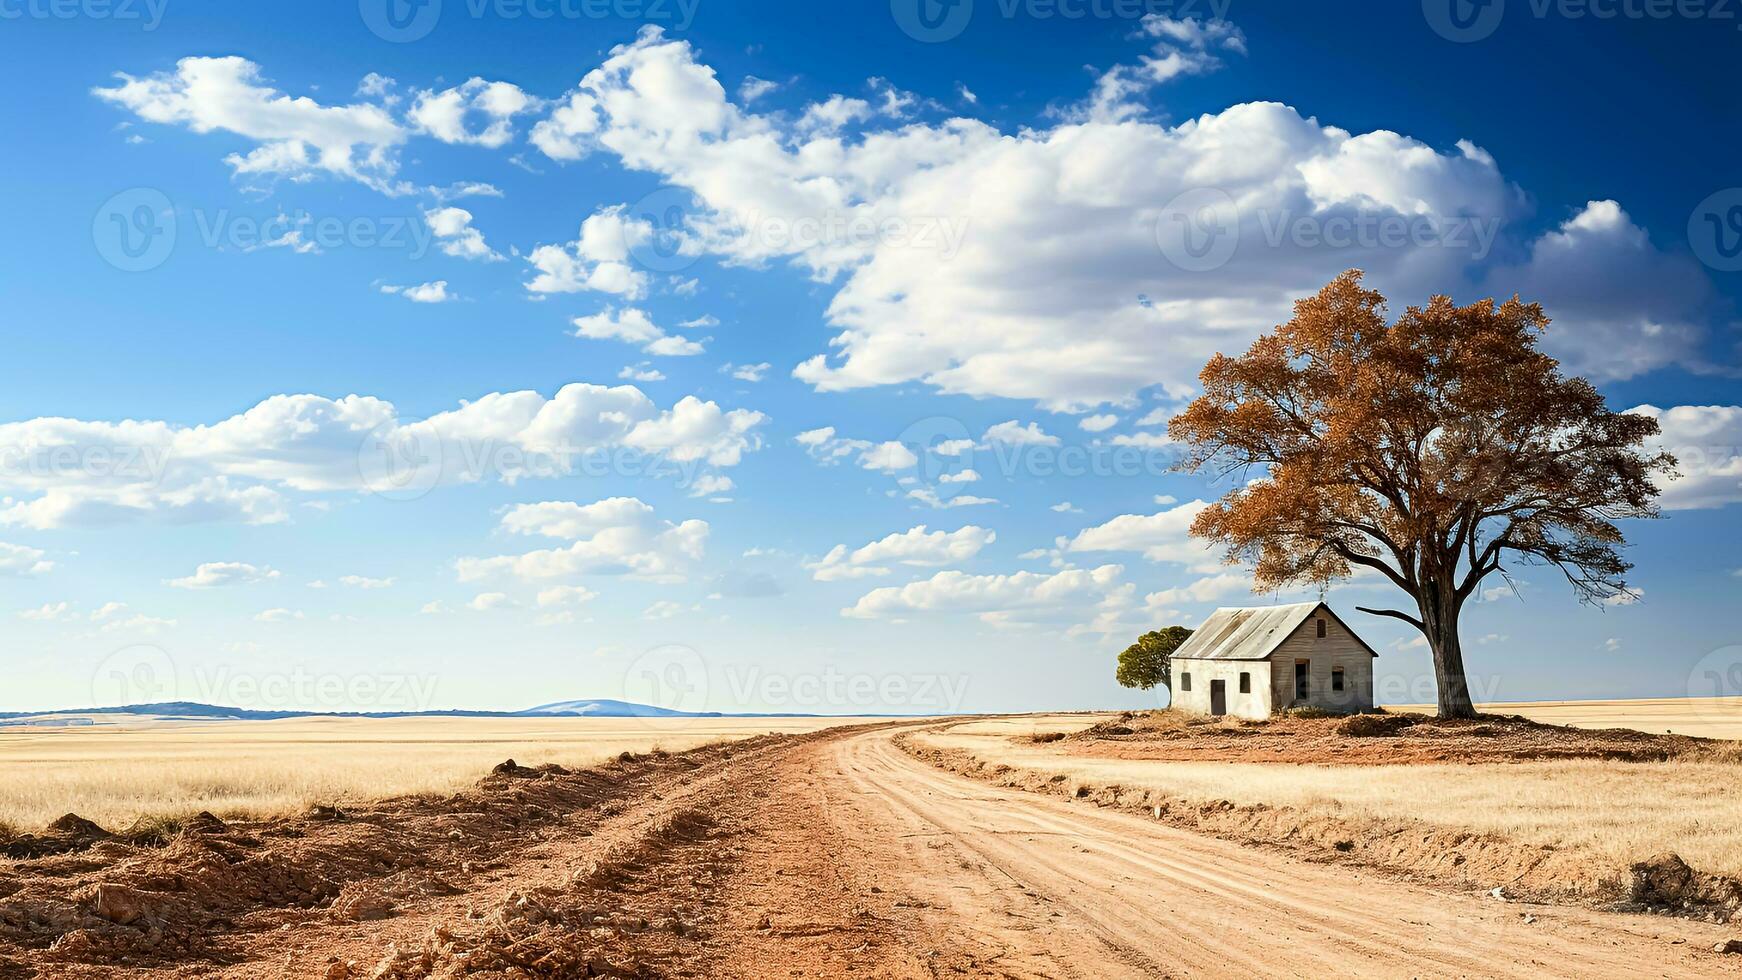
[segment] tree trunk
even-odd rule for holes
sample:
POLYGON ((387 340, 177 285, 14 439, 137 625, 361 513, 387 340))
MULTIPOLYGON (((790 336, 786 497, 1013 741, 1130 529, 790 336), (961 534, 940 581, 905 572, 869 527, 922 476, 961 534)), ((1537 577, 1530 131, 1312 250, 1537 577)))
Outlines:
POLYGON ((1459 604, 1456 598, 1444 591, 1435 596, 1438 602, 1422 602, 1423 621, 1434 661, 1438 701, 1438 718, 1445 719, 1475 718, 1477 714, 1469 691, 1458 628, 1459 604))

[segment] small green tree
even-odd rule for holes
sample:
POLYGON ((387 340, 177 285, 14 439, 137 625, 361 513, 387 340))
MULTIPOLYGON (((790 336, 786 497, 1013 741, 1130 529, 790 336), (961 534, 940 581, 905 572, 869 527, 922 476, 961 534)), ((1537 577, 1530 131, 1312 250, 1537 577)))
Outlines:
POLYGON ((1181 626, 1172 626, 1147 633, 1119 655, 1116 679, 1124 687, 1148 690, 1160 685, 1171 687, 1171 658, 1175 651, 1191 636, 1193 631, 1181 626))

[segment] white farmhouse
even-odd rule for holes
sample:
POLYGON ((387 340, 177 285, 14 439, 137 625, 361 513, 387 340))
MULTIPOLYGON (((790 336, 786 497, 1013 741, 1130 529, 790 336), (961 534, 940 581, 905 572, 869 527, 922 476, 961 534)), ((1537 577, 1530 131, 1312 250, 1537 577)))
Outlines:
POLYGON ((1172 655, 1172 705, 1178 710, 1193 714, 1262 719, 1291 708, 1312 707, 1351 713, 1373 708, 1373 662, 1378 653, 1357 635, 1322 601, 1269 607, 1219 609, 1172 655))

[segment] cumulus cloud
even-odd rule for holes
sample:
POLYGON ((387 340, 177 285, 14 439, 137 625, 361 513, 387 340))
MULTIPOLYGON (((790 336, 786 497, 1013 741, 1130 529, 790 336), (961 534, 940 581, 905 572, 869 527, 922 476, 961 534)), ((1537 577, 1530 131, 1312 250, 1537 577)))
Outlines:
POLYGON ((1562 359, 1570 371, 1600 380, 1624 379, 1675 363, 1699 365, 1699 348, 1706 334, 1700 315, 1713 290, 1694 258, 1657 251, 1646 234, 1614 200, 1589 202, 1580 212, 1531 243, 1528 260, 1522 266, 1497 268, 1488 277, 1485 289, 1502 296, 1518 293, 1528 300, 1542 303, 1555 322, 1541 342, 1544 349, 1562 359))
POLYGON ((272 569, 239 562, 202 563, 191 576, 167 580, 165 584, 175 588, 190 589, 206 589, 240 585, 255 584, 280 578, 280 573, 272 569))
POLYGON ((1080 117, 1105 122, 1117 122, 1143 113, 1137 98, 1149 90, 1180 76, 1207 73, 1221 66, 1219 51, 1246 53, 1245 38, 1240 29, 1227 21, 1218 19, 1174 18, 1151 13, 1142 20, 1142 33, 1155 40, 1151 54, 1142 57, 1137 64, 1116 66, 1099 77, 1092 94, 1073 114, 1080 117))
POLYGON ((1226 572, 1196 580, 1183 586, 1171 588, 1148 594, 1145 598, 1145 606, 1151 609, 1171 609, 1183 604, 1208 603, 1224 598, 1249 593, 1252 585, 1251 576, 1239 573, 1226 572))
POLYGON ((501 261, 502 257, 487 245, 481 231, 471 226, 474 215, 463 208, 448 206, 424 211, 424 219, 431 232, 437 238, 441 252, 450 256, 472 260, 501 261))
POLYGON ((586 575, 609 575, 663 582, 683 581, 692 565, 703 558, 710 526, 700 519, 675 523, 657 518, 653 507, 635 498, 612 498, 589 504, 557 501, 514 506, 502 518, 501 527, 506 533, 552 538, 570 542, 567 546, 513 555, 460 559, 455 566, 462 582, 507 575, 524 581, 544 581, 586 575))
POLYGON ((643 353, 656 356, 693 356, 703 352, 703 345, 683 337, 671 335, 656 325, 645 311, 633 307, 618 311, 608 308, 596 315, 574 318, 575 336, 595 340, 613 340, 639 345, 643 353))
POLYGON ((448 292, 448 284, 444 279, 412 286, 390 285, 381 285, 380 292, 390 295, 399 295, 415 303, 428 304, 444 303, 459 299, 457 295, 448 292))
POLYGON ((565 245, 542 245, 533 249, 526 259, 538 273, 525 287, 534 294, 571 293, 593 291, 617 295, 630 300, 640 299, 647 294, 650 277, 630 264, 631 250, 651 241, 653 232, 648 223, 628 217, 626 208, 619 206, 599 211, 583 221, 578 239, 565 245))
POLYGON ((1651 448, 1668 451, 1678 458, 1678 476, 1672 477, 1659 476, 1658 481, 1663 493, 1658 502, 1667 510, 1711 508, 1742 502, 1742 406, 1684 406, 1665 409, 1647 405, 1630 410, 1634 413, 1657 418, 1663 431, 1651 448))
POLYGON ((338 581, 347 587, 365 590, 378 590, 390 588, 396 583, 396 579, 391 577, 381 578, 368 577, 355 575, 341 576, 338 581))
POLYGON ((92 89, 94 96, 127 109, 146 122, 184 126, 197 134, 223 130, 256 142, 253 150, 228 156, 225 161, 238 176, 264 175, 293 178, 324 174, 356 180, 387 193, 405 193, 409 188, 392 180, 397 170, 397 151, 409 134, 382 106, 365 103, 343 106, 325 106, 306 96, 291 97, 265 84, 259 66, 242 57, 183 57, 173 71, 139 77, 118 72, 118 86, 92 89))
POLYGON ((936 567, 970 560, 997 539, 994 531, 969 524, 953 532, 931 531, 924 524, 904 532, 894 533, 854 550, 845 545, 837 545, 822 560, 806 565, 818 582, 888 575, 892 564, 920 567, 936 567))
MULTIPOLYGON (((1505 178, 1491 154, 1466 141, 1441 149, 1392 130, 1352 133, 1278 103, 1246 103, 1169 125, 1127 111, 1130 99, 1101 100, 1107 110, 1008 133, 967 117, 884 126, 862 121, 853 136, 806 130, 790 117, 738 106, 689 45, 651 28, 586 75, 552 123, 559 160, 599 152, 690 192, 697 204, 684 223, 690 246, 739 264, 788 262, 836 288, 826 315, 837 331, 829 352, 804 361, 793 374, 822 391, 922 382, 949 393, 1028 399, 1057 410, 1133 404, 1144 388, 1186 391, 1212 353, 1239 348, 1288 315, 1291 304, 1351 266, 1367 269, 1369 283, 1404 303, 1447 290, 1466 300, 1505 288, 1540 288, 1558 322, 1549 345, 1576 366, 1617 372, 1634 352, 1609 356, 1609 336, 1674 339, 1666 355, 1642 350, 1649 364, 1682 355, 1691 266, 1656 253, 1602 207, 1533 243, 1520 220, 1529 214, 1528 198, 1505 178), (1207 216, 1231 249, 1207 269, 1168 253, 1169 236, 1201 232, 1207 216), (1558 288, 1563 277, 1599 255, 1610 269, 1603 290, 1627 302, 1618 308, 1558 288), (905 236, 853 233, 857 224, 904 228, 905 236), (1526 254, 1528 266, 1489 272, 1505 256, 1526 254), (952 249, 940 242, 939 230, 964 229, 952 249), (821 228, 813 235, 770 235, 768 229, 821 228), (1649 286, 1659 269, 1672 273, 1668 288, 1649 286)), ((1241 46, 1237 30, 1218 22, 1153 17, 1144 25, 1157 56, 1113 77, 1117 90, 1198 68, 1241 46)))
POLYGON ((1056 437, 1045 433, 1037 423, 1031 422, 1024 426, 1013 419, 990 427, 984 435, 985 442, 1019 446, 1058 446, 1061 441, 1056 437))
POLYGON ((761 445, 759 411, 725 409, 690 395, 664 411, 637 387, 572 384, 550 397, 531 391, 492 393, 421 421, 402 419, 392 403, 366 396, 279 395, 221 422, 188 427, 159 421, 106 422, 44 417, 0 426, 0 523, 38 528, 103 526, 148 520, 175 523, 230 521, 265 524, 289 520, 292 494, 367 493, 416 496, 440 486, 496 479, 509 482, 570 475, 588 458, 628 448, 679 462, 730 468, 761 445))
POLYGON ((489 82, 475 76, 459 86, 438 91, 424 90, 419 92, 407 113, 407 119, 416 129, 446 143, 475 145, 491 148, 503 147, 514 138, 513 119, 538 107, 538 101, 513 84, 505 82, 489 82))
POLYGON ((38 576, 50 572, 54 566, 53 562, 45 560, 45 552, 39 549, 4 542, 0 542, 0 577, 15 577, 38 576))
POLYGON ((814 459, 825 465, 832 465, 850 457, 862 468, 888 473, 898 472, 918 466, 918 456, 903 443, 897 441, 877 442, 840 437, 832 426, 800 432, 794 439, 814 459))
POLYGON ((875 589, 842 612, 845 617, 859 619, 883 619, 900 621, 926 615, 974 615, 991 626, 1010 627, 1047 623, 1074 624, 1080 629, 1097 632, 1110 625, 1131 602, 1135 587, 1122 581, 1123 567, 1118 565, 1106 565, 1093 569, 1068 569, 1049 574, 1022 571, 1012 574, 973 575, 954 570, 941 572, 930 578, 903 585, 875 589), (1091 623, 1079 622, 1088 613, 1094 613, 1091 623))
POLYGON ((1199 499, 1149 515, 1121 515, 1103 524, 1083 530, 1064 543, 1063 550, 1072 553, 1117 552, 1141 552, 1149 561, 1181 564, 1202 569, 1212 569, 1218 565, 1217 556, 1205 542, 1189 536, 1190 525, 1209 504, 1199 499))

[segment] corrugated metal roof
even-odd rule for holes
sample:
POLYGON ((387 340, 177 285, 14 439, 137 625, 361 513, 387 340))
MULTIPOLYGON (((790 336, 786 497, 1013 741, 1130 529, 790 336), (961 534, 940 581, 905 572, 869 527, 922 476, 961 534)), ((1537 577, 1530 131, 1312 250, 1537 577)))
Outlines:
POLYGON ((1266 659, 1323 604, 1319 601, 1278 606, 1218 609, 1173 655, 1173 660, 1208 660, 1245 661, 1266 659))

